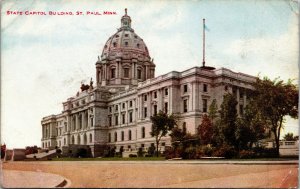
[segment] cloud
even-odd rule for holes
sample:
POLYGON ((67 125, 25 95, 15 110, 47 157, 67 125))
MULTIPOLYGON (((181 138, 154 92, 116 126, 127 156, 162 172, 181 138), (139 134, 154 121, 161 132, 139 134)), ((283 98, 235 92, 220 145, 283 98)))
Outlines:
POLYGON ((298 32, 298 20, 293 16, 291 20, 285 33, 277 36, 271 36, 271 35, 262 37, 241 39, 235 40, 229 44, 227 49, 223 51, 225 55, 237 61, 238 62, 234 62, 236 69, 249 74, 256 75, 260 72, 262 76, 267 76, 274 79, 279 76, 286 81, 289 78, 294 79, 298 79, 298 66, 299 48, 298 43, 299 39, 298 32))

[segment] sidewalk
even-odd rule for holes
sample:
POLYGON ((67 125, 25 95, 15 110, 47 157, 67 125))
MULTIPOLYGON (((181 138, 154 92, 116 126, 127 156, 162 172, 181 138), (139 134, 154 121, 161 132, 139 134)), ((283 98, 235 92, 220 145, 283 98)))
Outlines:
POLYGON ((1 186, 4 188, 46 188, 61 187, 65 187, 65 186, 70 183, 63 177, 55 174, 40 172, 24 171, 8 170, 2 169, 1 180, 1 186))

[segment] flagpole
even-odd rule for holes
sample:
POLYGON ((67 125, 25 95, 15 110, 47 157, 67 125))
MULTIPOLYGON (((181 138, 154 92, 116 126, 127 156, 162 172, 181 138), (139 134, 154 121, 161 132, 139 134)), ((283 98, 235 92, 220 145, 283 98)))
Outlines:
POLYGON ((205 19, 203 19, 203 60, 202 64, 204 64, 201 66, 205 67, 205 19))

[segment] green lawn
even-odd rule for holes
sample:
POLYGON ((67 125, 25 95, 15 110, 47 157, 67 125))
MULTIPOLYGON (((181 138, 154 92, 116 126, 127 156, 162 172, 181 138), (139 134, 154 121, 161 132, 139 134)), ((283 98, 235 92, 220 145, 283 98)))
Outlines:
POLYGON ((128 158, 114 157, 96 158, 74 158, 66 157, 63 157, 59 158, 52 158, 52 161, 161 161, 166 159, 163 157, 136 157, 128 158))
MULTIPOLYGON (((127 158, 115 157, 97 158, 74 158, 66 157, 63 157, 59 158, 52 158, 52 161, 162 161, 167 160, 163 157, 137 157, 127 158)), ((234 159, 191 159, 189 160, 202 161, 281 161, 294 160, 298 160, 298 158, 261 158, 243 159, 236 159, 232 158, 234 159)), ((180 161, 186 161, 184 160, 177 160, 180 161)))

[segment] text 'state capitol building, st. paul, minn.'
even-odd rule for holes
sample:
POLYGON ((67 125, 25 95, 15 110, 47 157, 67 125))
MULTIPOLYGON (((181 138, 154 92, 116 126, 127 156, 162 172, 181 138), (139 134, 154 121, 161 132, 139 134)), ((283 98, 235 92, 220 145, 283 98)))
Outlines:
MULTIPOLYGON (((247 102, 247 93, 253 89, 252 84, 256 81, 255 77, 240 73, 236 73, 226 68, 215 69, 208 67, 194 67, 181 72, 174 71, 155 77, 155 64, 151 58, 145 42, 134 31, 131 26, 131 18, 126 13, 121 19, 121 26, 116 33, 109 37, 96 64, 96 81, 86 85, 82 84, 80 92, 63 102, 63 110, 61 114, 47 116, 42 119, 42 148, 51 149, 57 147, 61 148, 63 152, 78 148, 89 148, 93 157, 102 156, 104 150, 107 146, 116 147, 117 153, 121 148, 126 152, 135 152, 140 148, 146 151, 148 147, 154 144, 155 140, 150 134, 152 125, 149 117, 160 111, 178 115, 178 126, 187 128, 187 132, 194 134, 201 123, 203 115, 207 113, 210 104, 215 98, 219 109, 222 103, 223 95, 227 93, 235 94, 238 103, 237 110, 240 115, 247 102)), ((164 152, 165 146, 171 146, 170 136, 162 137, 159 147, 164 152)))

